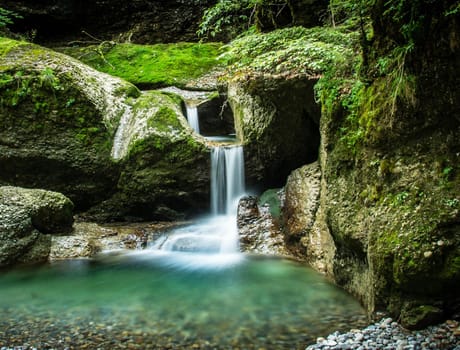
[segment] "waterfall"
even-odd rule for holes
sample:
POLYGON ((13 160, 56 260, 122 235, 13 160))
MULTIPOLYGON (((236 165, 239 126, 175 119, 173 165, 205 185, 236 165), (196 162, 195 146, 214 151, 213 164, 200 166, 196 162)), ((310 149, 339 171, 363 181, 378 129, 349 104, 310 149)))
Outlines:
MULTIPOLYGON (((245 179, 243 147, 239 145, 229 145, 227 139, 225 145, 216 146, 211 149, 211 216, 196 221, 196 223, 179 228, 159 239, 154 243, 152 248, 167 253, 171 253, 171 263, 192 268, 199 266, 220 266, 227 263, 232 263, 241 259, 239 252, 239 240, 236 219, 238 200, 245 192, 245 179)), ((198 121, 198 115, 196 107, 187 107, 187 117, 191 126, 197 131, 199 130, 198 121)))
POLYGON ((195 132, 199 134, 200 133, 199 122, 197 106, 191 106, 187 105, 186 108, 187 119, 189 124, 195 131, 195 132))
POLYGON ((245 190, 244 171, 244 159, 242 146, 236 146, 230 147, 218 146, 211 149, 211 210, 213 215, 222 214, 231 215, 235 215, 237 210, 238 200, 243 195, 245 190))

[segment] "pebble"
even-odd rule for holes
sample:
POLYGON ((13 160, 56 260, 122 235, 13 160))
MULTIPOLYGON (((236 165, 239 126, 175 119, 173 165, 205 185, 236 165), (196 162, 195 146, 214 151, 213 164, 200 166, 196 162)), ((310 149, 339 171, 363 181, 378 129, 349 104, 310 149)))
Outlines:
POLYGON ((394 350, 417 350, 421 349, 432 350, 460 350, 460 337, 457 335, 460 328, 458 321, 449 320, 442 324, 435 326, 431 326, 423 330, 415 331, 409 331, 403 328, 396 322, 389 318, 383 318, 382 320, 361 330, 353 329, 347 333, 334 332, 326 338, 322 337, 317 338, 316 344, 310 345, 305 350, 334 350, 341 349, 364 350, 379 350, 383 349, 394 350))

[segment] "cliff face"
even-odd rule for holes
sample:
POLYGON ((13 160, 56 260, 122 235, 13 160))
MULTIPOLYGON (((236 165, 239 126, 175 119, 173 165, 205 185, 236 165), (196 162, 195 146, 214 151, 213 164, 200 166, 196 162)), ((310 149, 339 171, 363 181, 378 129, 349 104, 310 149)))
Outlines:
MULTIPOLYGON (((458 298, 460 281, 460 170, 458 165, 460 158, 460 79, 458 75, 460 67, 458 37, 460 31, 458 17, 445 15, 447 8, 446 2, 433 6, 423 6, 416 9, 423 20, 408 40, 400 31, 402 18, 396 22, 384 10, 383 3, 374 8, 375 38, 367 44, 367 83, 360 85, 353 85, 351 99, 323 99, 323 111, 321 119, 321 133, 320 162, 322 174, 321 199, 325 215, 322 219, 335 245, 335 253, 332 262, 332 274, 336 281, 357 296, 370 311, 386 310, 408 327, 416 328, 458 314, 460 307, 458 298), (395 68, 386 73, 379 64, 393 64, 396 59, 395 68), (350 101, 357 104, 350 107, 350 101)), ((312 237, 314 231, 310 230, 305 237, 312 237)))
POLYGON ((318 269, 329 274, 339 284, 358 297, 370 312, 387 311, 405 326, 415 328, 458 315, 460 308, 459 294, 460 278, 460 131, 459 26, 458 13, 450 14, 448 1, 432 6, 423 1, 407 2, 400 8, 391 2, 378 2, 370 10, 376 30, 361 41, 363 60, 350 65, 354 58, 346 51, 355 49, 353 42, 325 66, 317 64, 335 48, 322 52, 323 42, 346 43, 348 37, 338 37, 340 30, 329 33, 325 30, 319 34, 313 31, 289 34, 294 40, 286 50, 288 31, 270 33, 257 39, 260 43, 247 39, 239 49, 253 59, 237 73, 238 79, 229 83, 229 97, 236 116, 236 129, 246 143, 250 155, 263 164, 259 169, 273 169, 272 173, 282 175, 283 169, 291 171, 294 162, 288 166, 287 160, 297 158, 301 163, 309 162, 303 156, 307 150, 317 150, 309 144, 316 127, 315 123, 301 127, 299 114, 314 116, 308 102, 316 89, 321 100, 319 158, 320 180, 312 165, 298 169, 289 176, 282 218, 285 230, 285 239, 294 250, 318 269), (281 80, 272 79, 279 67, 287 67, 294 73, 300 66, 289 59, 294 51, 304 66, 319 67, 321 77, 314 88, 297 88, 308 81, 308 76, 285 75, 281 80), (277 153, 287 166, 279 166, 277 153), (265 73, 251 75, 251 71, 265 73), (286 40, 277 42, 279 36, 286 40))

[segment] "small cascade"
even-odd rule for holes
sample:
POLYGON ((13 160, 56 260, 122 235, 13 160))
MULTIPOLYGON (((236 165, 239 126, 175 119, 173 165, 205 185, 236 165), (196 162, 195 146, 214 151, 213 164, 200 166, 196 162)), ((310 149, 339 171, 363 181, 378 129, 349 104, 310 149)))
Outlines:
POLYGON ((124 113, 121 117, 119 124, 114 137, 111 153, 112 158, 116 160, 120 159, 126 155, 128 147, 129 129, 129 124, 132 118, 132 112, 131 108, 127 108, 124 113))
MULTIPOLYGON (((209 217, 200 219, 195 223, 175 230, 168 235, 155 242, 151 248, 170 255, 171 263, 192 268, 207 266, 219 266, 240 261, 238 234, 236 219, 238 201, 245 191, 245 178, 243 146, 229 143, 228 135, 220 144, 211 149, 211 213, 209 217)), ((189 123, 195 130, 199 131, 197 108, 187 107, 187 116, 189 123), (193 124, 196 119, 196 125, 193 124)))
POLYGON ((191 106, 187 105, 186 107, 187 119, 189 124, 194 131, 199 134, 200 133, 199 120, 198 115, 198 111, 197 106, 191 106))
POLYGON ((242 146, 216 146, 211 151, 211 209, 213 215, 223 214, 228 215, 236 215, 237 207, 239 198, 243 195, 245 190, 244 171, 244 158, 242 146))

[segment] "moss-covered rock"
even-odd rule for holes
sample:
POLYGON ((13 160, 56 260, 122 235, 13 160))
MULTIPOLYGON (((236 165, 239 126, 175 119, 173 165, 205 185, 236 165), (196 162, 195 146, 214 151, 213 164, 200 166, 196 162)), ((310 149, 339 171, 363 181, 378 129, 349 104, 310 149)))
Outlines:
POLYGON ((92 209, 88 214, 101 220, 154 218, 165 220, 177 219, 185 214, 207 210, 209 199, 209 149, 205 146, 204 139, 194 133, 187 123, 181 111, 181 105, 167 94, 152 91, 145 92, 132 103, 132 117, 125 126, 125 138, 123 142, 120 162, 121 172, 117 185, 117 192, 109 199, 92 209))
POLYGON ((166 44, 146 45, 139 45, 128 43, 105 42, 99 45, 66 47, 58 49, 69 55, 76 58, 98 70, 124 79, 143 89, 149 89, 170 86, 184 87, 194 80, 204 76, 223 62, 219 57, 222 45, 221 43, 203 43, 183 42, 166 44))
POLYGON ((362 82, 359 77, 350 78, 337 88, 338 80, 328 75, 321 81, 323 109, 321 124, 322 150, 320 156, 323 181, 321 195, 324 199, 327 225, 336 245, 334 276, 337 282, 359 297, 370 311, 385 310, 409 327, 421 327, 457 313, 459 306, 458 296, 460 283, 459 265, 460 193, 459 155, 460 143, 456 135, 460 134, 458 62, 458 46, 452 47, 447 39, 454 32, 458 33, 458 23, 454 21, 433 21, 430 13, 428 24, 447 40, 434 39, 429 45, 438 46, 444 42, 443 49, 438 51, 415 49, 419 57, 411 56, 409 47, 380 47, 373 52, 374 63, 391 65, 391 69, 376 76, 368 76, 368 81, 362 82))
POLYGON ((36 190, 5 186, 0 188, 0 267, 7 266, 18 263, 33 263, 46 261, 50 252, 51 238, 46 234, 61 233, 71 230, 73 221, 73 203, 67 198, 59 193, 42 190, 36 190))
POLYGON ((193 133, 182 114, 181 101, 170 94, 152 91, 142 93, 130 83, 97 71, 68 56, 31 44, 0 38, 0 45, 0 144, 1 184, 50 189, 64 193, 72 199, 79 211, 90 209, 91 215, 99 219, 152 218, 172 218, 196 208, 199 212, 208 206, 208 152, 204 139, 193 133))
POLYGON ((69 196, 75 203, 78 208, 85 208, 104 198, 113 191, 118 171, 111 158, 112 139, 121 115, 127 108, 122 99, 137 93, 136 89, 126 82, 103 75, 66 56, 34 45, 0 38, 0 46, 6 48, 0 58, 1 95, 0 104, 0 161, 3 170, 0 175, 0 183, 56 190, 69 196))
POLYGON ((266 187, 282 186, 291 171, 307 163, 315 161, 318 156, 320 107, 316 102, 314 88, 319 76, 331 65, 352 60, 356 43, 356 34, 329 29, 292 27, 261 35, 249 35, 236 40, 229 45, 225 55, 231 64, 227 72, 228 84, 228 98, 233 111, 237 136, 243 141, 247 155, 246 166, 250 184, 256 183, 266 187))

